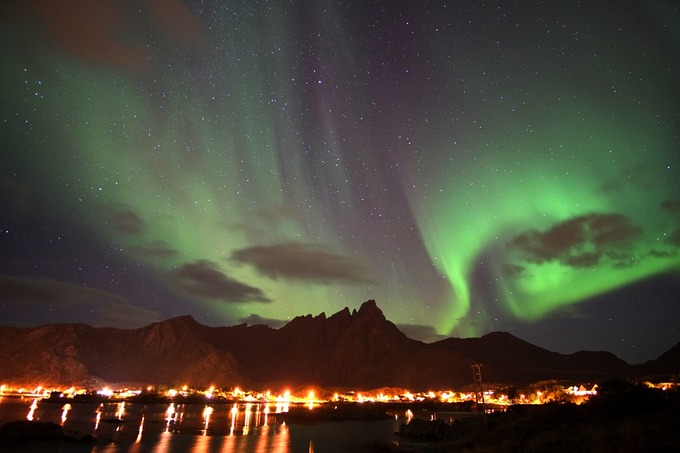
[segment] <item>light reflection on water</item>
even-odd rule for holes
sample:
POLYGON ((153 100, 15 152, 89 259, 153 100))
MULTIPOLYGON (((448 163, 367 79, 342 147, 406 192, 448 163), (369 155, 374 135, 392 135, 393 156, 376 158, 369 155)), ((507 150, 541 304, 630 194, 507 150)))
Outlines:
POLYGON ((72 406, 68 403, 67 403, 62 407, 63 413, 62 411, 61 422, 62 426, 66 423, 68 415, 68 413, 72 408, 72 406))
POLYGON ((359 444, 365 446, 379 442, 384 444, 397 443, 399 438, 394 435, 401 425, 415 416, 411 411, 392 412, 390 420, 327 422, 312 424, 286 424, 276 412, 276 403, 216 404, 188 404, 96 403, 69 403, 27 398, 2 398, 0 402, 0 425, 10 421, 24 419, 55 422, 62 425, 67 434, 79 437, 93 434, 98 441, 95 445, 77 450, 100 453, 231 452, 246 452, 265 453, 354 451, 359 444))

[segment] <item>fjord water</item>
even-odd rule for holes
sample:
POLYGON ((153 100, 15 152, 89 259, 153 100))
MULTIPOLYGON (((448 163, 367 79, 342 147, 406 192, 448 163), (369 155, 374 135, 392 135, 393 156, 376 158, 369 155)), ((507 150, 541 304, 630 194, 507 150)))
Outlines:
POLYGON ((33 420, 61 424, 68 435, 78 437, 94 435, 98 442, 92 445, 61 445, 60 452, 132 453, 163 452, 310 452, 369 451, 369 446, 377 442, 388 444, 397 441, 394 433, 406 415, 384 420, 327 422, 311 424, 286 423, 275 413, 275 405, 270 406, 267 414, 267 404, 180 404, 104 403, 78 403, 28 398, 0 397, 0 425, 15 420, 33 420))

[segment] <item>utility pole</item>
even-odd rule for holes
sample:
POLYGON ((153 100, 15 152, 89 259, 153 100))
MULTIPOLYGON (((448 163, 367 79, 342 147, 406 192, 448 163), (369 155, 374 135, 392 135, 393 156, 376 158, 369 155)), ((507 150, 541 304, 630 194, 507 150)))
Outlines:
POLYGON ((481 426, 487 427, 487 421, 485 403, 483 387, 482 382, 482 374, 481 370, 482 364, 477 364, 471 365, 473 375, 473 379, 475 390, 475 398, 479 422, 481 426))

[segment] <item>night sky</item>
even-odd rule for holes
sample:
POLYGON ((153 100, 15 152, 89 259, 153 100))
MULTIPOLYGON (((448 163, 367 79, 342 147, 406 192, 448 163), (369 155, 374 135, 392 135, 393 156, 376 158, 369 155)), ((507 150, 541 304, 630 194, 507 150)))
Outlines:
POLYGON ((264 324, 279 327, 299 314, 331 314, 374 298, 386 316, 412 338, 432 341, 446 336, 467 337, 502 330, 553 351, 607 350, 634 364, 654 358, 680 341, 680 3, 673 1, 470 1, 438 2, 288 1, 74 0, 69 2, 6 0, 0 13, 0 326, 23 326, 61 322, 83 322, 97 326, 136 327, 187 313, 205 325, 264 324))

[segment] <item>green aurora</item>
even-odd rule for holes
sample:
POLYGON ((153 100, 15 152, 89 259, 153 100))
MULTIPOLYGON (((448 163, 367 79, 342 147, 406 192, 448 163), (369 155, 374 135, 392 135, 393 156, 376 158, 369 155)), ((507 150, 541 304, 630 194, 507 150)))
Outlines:
MULTIPOLYGON (((222 324, 257 318, 274 324, 305 313, 335 312, 374 297, 388 319, 429 339, 525 328, 572 310, 589 317, 587 300, 664 275, 678 276, 680 235, 679 18, 678 8, 659 1, 615 12, 602 5, 569 9, 542 6, 528 16, 515 5, 477 11, 471 3, 438 11, 431 4, 381 8, 340 2, 294 5, 177 3, 165 13, 146 2, 138 8, 83 3, 57 11, 43 2, 13 2, 2 18, 2 167, 5 285, 30 286, 30 279, 47 279, 108 291, 136 308, 133 325, 191 312, 201 323, 222 324), (68 253, 44 247, 48 236, 72 237, 68 253), (95 268, 88 276, 68 269, 95 268)), ((29 321, 18 308, 26 299, 23 295, 1 300, 0 313, 17 324, 52 320, 36 304, 29 321)), ((94 307, 93 324, 111 323, 94 307)), ((617 353, 639 360, 627 345, 617 353)), ((598 338, 592 348, 613 348, 598 338)), ((677 329, 658 341, 677 337, 677 329)))

